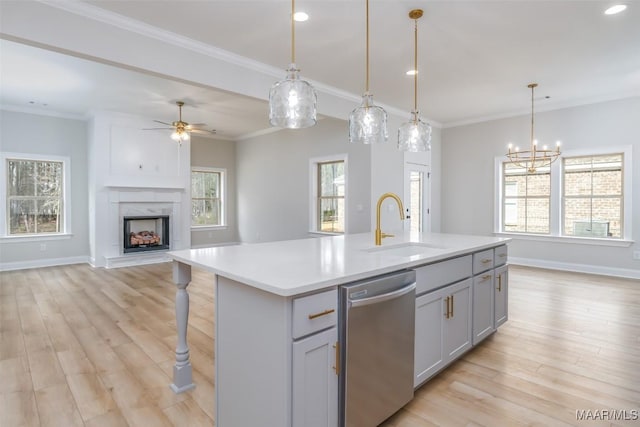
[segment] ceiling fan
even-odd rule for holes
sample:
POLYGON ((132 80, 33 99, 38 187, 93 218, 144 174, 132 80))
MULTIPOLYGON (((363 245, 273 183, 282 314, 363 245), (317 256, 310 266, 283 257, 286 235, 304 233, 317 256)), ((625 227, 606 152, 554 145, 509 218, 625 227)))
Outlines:
POLYGON ((190 133, 197 133, 209 135, 217 134, 215 129, 209 130, 203 128, 204 123, 190 124, 182 120, 182 107, 184 106, 184 102, 178 100, 176 103, 179 109, 179 119, 170 123, 157 120, 154 120, 154 122, 169 126, 171 127, 153 128, 148 128, 143 130, 173 129, 171 136, 172 139, 180 143, 184 141, 190 141, 190 133))

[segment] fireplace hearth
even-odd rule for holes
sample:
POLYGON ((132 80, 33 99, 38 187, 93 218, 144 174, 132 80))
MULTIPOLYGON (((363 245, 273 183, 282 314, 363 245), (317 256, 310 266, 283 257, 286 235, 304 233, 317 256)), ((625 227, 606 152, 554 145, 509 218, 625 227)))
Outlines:
POLYGON ((123 216, 123 253, 142 252, 170 249, 170 243, 169 239, 170 233, 170 217, 167 215, 160 215, 156 216, 123 216))

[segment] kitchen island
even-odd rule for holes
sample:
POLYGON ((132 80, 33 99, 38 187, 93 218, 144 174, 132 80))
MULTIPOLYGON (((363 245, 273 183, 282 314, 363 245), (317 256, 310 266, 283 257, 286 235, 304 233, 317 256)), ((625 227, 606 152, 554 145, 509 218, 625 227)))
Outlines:
MULTIPOLYGON (((407 269, 415 269, 417 278, 416 321, 416 388, 497 328, 499 322, 506 320, 506 238, 428 233, 410 234, 387 238, 381 246, 374 245, 374 232, 276 242, 175 251, 168 253, 174 260, 174 280, 178 289, 176 296, 176 310, 178 337, 172 389, 177 393, 193 388, 186 333, 188 320, 188 285, 191 279, 191 266, 214 273, 215 310, 216 426, 272 425, 277 426, 320 425, 338 425, 338 375, 340 370, 338 333, 337 290, 342 285, 407 269), (454 340, 450 348, 443 347, 434 359, 433 346, 424 340, 439 339, 442 343, 442 319, 460 323, 460 340, 454 340), (433 307, 439 316, 437 332, 431 325, 418 324, 421 318, 431 323, 434 312, 433 307), (504 315, 498 315, 497 293, 504 289, 504 315), (478 284, 478 301, 484 305, 472 310, 476 280, 478 284), (449 289, 460 294, 454 313, 454 296, 446 294, 449 289), (500 291, 494 290, 494 283, 499 281, 500 291)), ((446 336, 457 337, 450 330, 446 336)))

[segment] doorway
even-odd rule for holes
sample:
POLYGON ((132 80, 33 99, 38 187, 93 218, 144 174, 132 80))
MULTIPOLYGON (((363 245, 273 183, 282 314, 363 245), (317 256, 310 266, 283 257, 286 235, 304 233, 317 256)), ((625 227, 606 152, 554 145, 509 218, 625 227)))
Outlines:
POLYGON ((430 169, 427 165, 405 162, 404 169, 404 190, 405 214, 408 220, 404 222, 405 230, 409 230, 413 233, 424 232, 429 232, 431 228, 430 219, 430 169))

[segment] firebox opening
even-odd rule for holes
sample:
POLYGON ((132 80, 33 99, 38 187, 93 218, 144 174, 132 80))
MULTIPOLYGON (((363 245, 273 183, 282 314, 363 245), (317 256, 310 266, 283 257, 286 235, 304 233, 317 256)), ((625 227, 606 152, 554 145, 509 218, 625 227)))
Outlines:
POLYGON ((170 234, 169 225, 169 215, 164 216, 125 216, 123 219, 124 233, 123 251, 124 253, 149 251, 170 249, 170 245, 169 238, 170 234))

